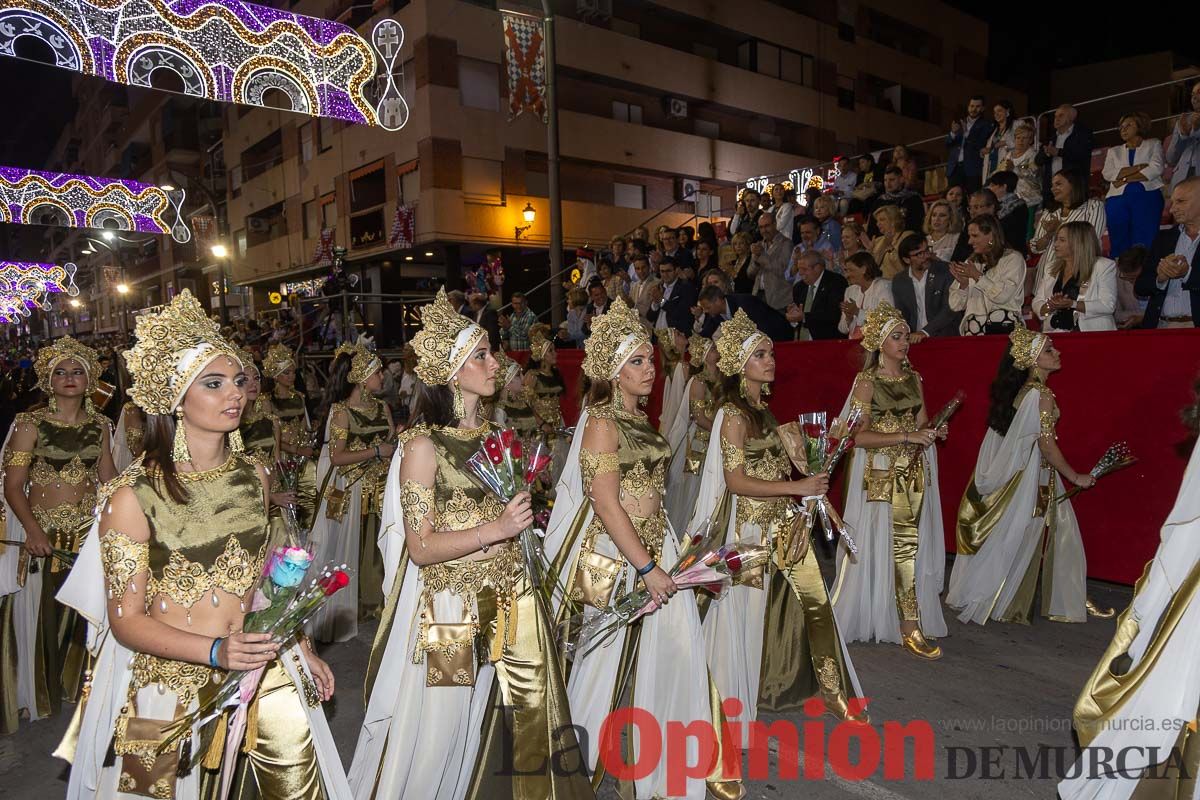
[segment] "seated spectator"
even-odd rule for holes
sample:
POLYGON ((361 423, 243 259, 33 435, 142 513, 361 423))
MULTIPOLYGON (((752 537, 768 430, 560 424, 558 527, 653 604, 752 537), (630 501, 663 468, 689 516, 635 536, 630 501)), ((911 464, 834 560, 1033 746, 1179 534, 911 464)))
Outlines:
POLYGON ((897 167, 889 167, 884 173, 884 192, 878 195, 870 206, 871 210, 867 231, 873 238, 878 235, 878 230, 875 226, 876 215, 879 209, 894 206, 902 210, 902 229, 911 230, 918 233, 922 231, 924 220, 924 207, 922 197, 911 190, 904 188, 902 172, 897 167))
POLYGON ((720 286, 711 285, 704 288, 699 295, 698 304, 703 312, 705 320, 700 334, 710 339, 715 333, 720 323, 729 319, 741 308, 755 324, 757 328, 775 341, 786 341, 792 339, 792 330, 784 316, 754 296, 741 294, 726 294, 720 286))
POLYGON ((750 188, 744 188, 739 191, 734 215, 729 226, 729 231, 731 236, 739 232, 744 232, 749 235, 752 241, 757 241, 759 237, 756 225, 758 215, 763 210, 758 192, 750 188))
POLYGON ((944 193, 943 198, 958 210, 961 219, 966 220, 970 219, 968 196, 962 185, 950 185, 944 193))
POLYGON ((630 305, 636 309, 639 316, 647 319, 654 296, 654 287, 659 286, 659 279, 652 275, 648 257, 639 253, 634 258, 632 265, 638 277, 637 281, 633 283, 629 290, 630 305))
POLYGON ((1118 328, 1123 329, 1137 328, 1141 326, 1148 300, 1137 296, 1134 286, 1148 258, 1148 249, 1140 245, 1135 245, 1124 252, 1116 262, 1117 276, 1117 306, 1114 316, 1118 328))
MULTIPOLYGON (((796 254, 816 250, 823 250, 828 256, 832 256, 832 249, 820 240, 821 230, 820 225, 815 217, 808 216, 802 219, 799 224, 800 240, 793 249, 792 258, 794 264, 796 254)), ((798 278, 793 274, 789 276, 789 282, 794 283, 798 278)))
POLYGON ((945 142, 947 146, 947 178, 950 184, 963 185, 968 192, 981 188, 983 161, 982 151, 991 135, 994 126, 991 121, 984 119, 984 97, 976 95, 969 99, 966 117, 954 120, 945 142))
POLYGON ((998 170, 1001 162, 1007 159, 1015 144, 1014 137, 1014 111, 1012 103, 1006 99, 1002 99, 995 104, 993 108, 994 127, 981 152, 983 159, 983 175, 990 177, 992 173, 998 170))
POLYGON ((791 241, 794 235, 794 223, 800 208, 796 200, 796 190, 780 182, 772 184, 768 187, 772 201, 771 210, 775 214, 777 231, 783 236, 791 241))
POLYGON ((925 227, 926 238, 934 258, 944 262, 951 260, 962 226, 961 216, 956 206, 946 199, 935 200, 926 214, 925 227))
MULTIPOLYGON (((968 219, 985 216, 997 216, 998 202, 994 193, 989 189, 982 189, 970 194, 968 205, 968 219)), ((973 251, 970 244, 968 231, 965 227, 959 235, 950 259, 950 263, 964 261, 970 258, 973 251)))
POLYGON ((1054 134, 1052 141, 1045 142, 1034 160, 1042 168, 1043 205, 1048 207, 1052 203, 1051 184, 1054 175, 1063 170, 1071 170, 1086 177, 1089 173, 1092 149, 1092 134, 1083 124, 1077 122, 1077 110, 1068 104, 1063 104, 1056 109, 1053 119, 1054 134))
POLYGON ((836 218, 836 205, 832 196, 828 194, 822 194, 813 201, 811 208, 811 217, 818 224, 817 249, 822 249, 834 255, 841 247, 841 225, 836 218))
POLYGON ((574 287, 567 293, 567 313, 564 330, 561 326, 556 336, 562 346, 581 348, 587 335, 586 326, 586 319, 588 300, 588 293, 582 287, 574 287))
POLYGON ((879 234, 872 240, 871 253, 875 262, 882 272, 882 276, 889 280, 903 270, 896 249, 901 240, 907 236, 923 236, 904 229, 903 223, 903 212, 898 206, 886 205, 876 211, 874 217, 879 234))
POLYGON ((962 335, 1009 334, 1016 325, 1023 325, 1022 306, 1024 298, 1025 264, 1020 255, 1006 245, 1002 228, 997 218, 992 215, 973 217, 967 227, 968 239, 973 254, 965 261, 951 263, 951 271, 956 280, 951 289, 950 308, 965 313, 959 327, 962 335))
POLYGON ((677 330, 685 336, 690 335, 693 320, 691 308, 696 305, 697 291, 694 284, 682 277, 673 257, 665 256, 658 266, 660 284, 651 290, 652 301, 647 319, 653 328, 660 331, 669 328, 677 330))
POLYGON ((891 288, 895 306, 903 314, 911 332, 909 340, 915 343, 930 336, 958 336, 961 314, 949 307, 949 293, 954 280, 947 262, 935 258, 926 240, 914 236, 906 238, 898 247, 899 258, 907 268, 893 279, 891 288))
POLYGON ((844 265, 846 279, 849 285, 840 307, 842 312, 838 325, 839 331, 853 339, 861 338, 861 328, 870 312, 883 302, 895 305, 891 287, 891 281, 883 277, 875 260, 869 253, 862 252, 847 259, 844 265))
POLYGON ((701 239, 696 242, 695 249, 696 256, 691 281, 696 279, 710 269, 716 268, 718 264, 716 249, 709 241, 701 239))
POLYGON ((835 258, 829 268, 839 274, 844 274, 844 263, 846 259, 858 252, 868 250, 870 242, 862 225, 852 220, 847 220, 842 224, 841 249, 835 254, 835 258))
POLYGON ((1161 140, 1150 137, 1152 123, 1148 113, 1139 112, 1122 116, 1119 125, 1119 131, 1123 144, 1108 149, 1102 175, 1110 184, 1105 202, 1111 255, 1117 257, 1134 244, 1150 245, 1157 234, 1164 204, 1162 192, 1164 158, 1161 140))
POLYGON ((996 213, 1004 230, 1006 242, 1024 258, 1027 253, 1027 240, 1029 229, 1029 208, 1016 192, 1018 181, 1017 175, 1010 171, 997 171, 988 178, 988 189, 997 198, 997 208, 996 213))
POLYGON ((838 328, 838 322, 841 316, 841 305, 847 289, 847 281, 843 276, 826 268, 825 255, 820 251, 813 251, 801 256, 798 267, 801 279, 793 288, 793 301, 786 311, 786 319, 795 330, 795 340, 812 340, 837 339, 844 336, 838 328))
POLYGON ((919 176, 915 158, 905 145, 899 144, 893 147, 891 165, 901 170, 903 188, 920 194, 924 188, 919 183, 919 176))
POLYGON ((868 207, 880 190, 882 181, 882 176, 872 156, 868 154, 857 157, 857 182, 851 194, 848 210, 850 214, 860 213, 867 214, 868 207))
POLYGON ((1098 239, 1102 240, 1107 231, 1107 220, 1104 203, 1095 198, 1089 198, 1087 194, 1086 179, 1083 174, 1072 170, 1064 170, 1055 174, 1050 183, 1051 204, 1038 220, 1029 248, 1033 253, 1042 255, 1037 267, 1034 288, 1040 285, 1044 276, 1054 265, 1056 259, 1052 246, 1056 231, 1061 225, 1071 221, 1085 221, 1093 226, 1098 239))
POLYGON ((766 211, 759 215, 758 226, 761 240, 750 245, 753 258, 749 273, 755 280, 754 295, 759 297, 771 307, 782 313, 791 300, 791 287, 785 276, 790 259, 791 242, 776 231, 774 215, 766 211))
POLYGON ((1100 244, 1092 227, 1085 222, 1076 221, 1063 224, 1056 233, 1054 247, 1057 256, 1054 271, 1047 273, 1034 296, 1033 307, 1041 321, 1043 331, 1054 332, 1108 330, 1116 330, 1114 315, 1117 299, 1116 263, 1100 255, 1100 244))
POLYGON ((1200 317, 1200 176, 1193 176, 1178 183, 1172 193, 1171 212, 1178 226, 1160 232, 1151 247, 1147 262, 1135 286, 1138 295, 1149 297, 1142 328, 1193 328, 1200 317))
POLYGON ((749 271, 752 264, 751 246, 754 240, 747 231, 740 231, 733 235, 732 242, 735 254, 735 258, 730 270, 734 283, 734 292, 741 294, 749 294, 753 292, 754 279, 749 271))
POLYGON ((850 200, 853 192, 858 183, 857 162, 849 159, 842 159, 834 162, 839 169, 838 175, 835 179, 831 193, 836 208, 835 215, 842 216, 848 213, 850 200))
POLYGON ((606 312, 610 302, 605 287, 598 277, 591 280, 587 287, 587 293, 589 301, 585 307, 584 330, 588 337, 591 333, 591 323, 592 319, 606 312))
POLYGON ((1166 153, 1166 162, 1174 168, 1171 180, 1172 191, 1185 178, 1200 174, 1200 80, 1192 85, 1190 95, 1191 112, 1181 114, 1175 125, 1171 138, 1171 143, 1166 153))
POLYGON ((648 246, 650 244, 649 231, 645 226, 638 226, 632 233, 630 237, 631 240, 630 245, 639 242, 644 246, 648 246))
POLYGON ((610 300, 626 296, 626 284, 624 271, 615 271, 611 261, 606 258, 600 261, 598 265, 598 276, 604 286, 610 300))
POLYGON ((1016 173, 1018 180, 1016 192, 1031 210, 1039 209, 1043 203, 1041 181, 1041 168, 1036 164, 1035 132, 1029 124, 1018 124, 1014 130, 1014 145, 1008 157, 1000 162, 1000 169, 1016 173))
POLYGON ((500 317, 499 324, 503 331, 503 337, 507 342, 508 349, 517 350, 529 350, 529 342, 528 333, 531 326, 537 322, 537 316, 532 310, 528 308, 526 296, 520 292, 514 292, 511 297, 511 313, 500 317))
POLYGON ((698 223, 697 230, 696 247, 701 242, 707 242, 715 255, 719 250, 719 244, 714 225, 710 222, 705 221, 698 223))
MULTIPOLYGON (((723 269, 713 268, 704 273, 701 277, 701 291, 710 286, 716 286, 721 289, 722 293, 727 296, 732 293, 731 282, 729 276, 723 269)), ((708 319, 698 301, 691 309, 694 320, 692 329, 694 334, 700 335, 707 325, 708 319)))
POLYGON ((695 229, 691 226, 681 226, 677 231, 680 247, 694 255, 695 235, 695 229))

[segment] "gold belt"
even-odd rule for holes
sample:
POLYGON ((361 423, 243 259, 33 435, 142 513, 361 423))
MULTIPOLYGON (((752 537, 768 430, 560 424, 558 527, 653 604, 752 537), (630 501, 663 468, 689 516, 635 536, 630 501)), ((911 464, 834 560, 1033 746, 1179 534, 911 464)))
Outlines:
POLYGON ((515 602, 518 585, 524 574, 517 546, 511 541, 502 545, 499 553, 487 560, 457 560, 419 567, 424 586, 421 607, 427 610, 421 612, 422 621, 417 649, 414 653, 414 663, 418 663, 426 648, 427 628, 432 622, 432 597, 440 592, 447 591, 460 597, 465 604, 484 586, 492 586, 496 595, 496 634, 492 642, 491 660, 497 661, 502 658, 504 645, 515 643, 517 619, 515 602))
POLYGON ((787 517, 790 501, 786 498, 762 499, 738 495, 737 500, 737 511, 735 519, 735 532, 739 543, 766 544, 770 528, 787 517), (758 541, 748 542, 742 539, 743 527, 748 524, 754 524, 760 527, 761 535, 758 541))

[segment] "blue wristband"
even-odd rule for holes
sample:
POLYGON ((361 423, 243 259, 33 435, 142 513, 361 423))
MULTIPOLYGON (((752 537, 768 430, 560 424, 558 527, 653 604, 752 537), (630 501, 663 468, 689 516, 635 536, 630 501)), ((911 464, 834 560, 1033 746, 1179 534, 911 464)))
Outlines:
POLYGON ((649 563, 642 568, 638 569, 637 573, 639 577, 643 577, 653 571, 657 566, 656 562, 653 558, 649 563))
POLYGON ((217 660, 217 652, 222 641, 223 641, 223 637, 215 638, 210 648, 209 661, 210 666, 219 670, 220 666, 217 660))

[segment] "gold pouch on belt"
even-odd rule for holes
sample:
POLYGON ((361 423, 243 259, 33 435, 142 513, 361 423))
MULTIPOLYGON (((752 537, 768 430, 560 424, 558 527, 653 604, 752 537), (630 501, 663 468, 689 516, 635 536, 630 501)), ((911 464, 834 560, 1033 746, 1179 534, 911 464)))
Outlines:
POLYGON ((340 489, 330 487, 326 493, 326 505, 325 514, 327 519, 332 521, 339 522, 344 519, 347 509, 347 503, 348 493, 340 489))
POLYGON ((595 533, 591 533, 586 539, 580 550, 570 592, 571 600, 602 610, 608 606, 625 562, 595 552, 593 548, 595 533))
POLYGON ((864 489, 867 495, 867 501, 880 501, 891 502, 893 498, 893 475, 891 471, 886 469, 871 469, 864 472, 864 489))
POLYGON ((114 744, 114 752, 121 757, 121 770, 118 787, 119 792, 147 797, 171 800, 175 797, 175 786, 179 760, 178 741, 160 754, 156 753, 159 745, 166 737, 165 730, 174 723, 170 720, 160 720, 130 716, 123 720, 124 732, 118 735, 114 744))
MULTIPOLYGON (((423 624, 421 648, 425 654, 426 676, 426 686, 435 687, 474 686, 476 677, 475 638, 480 629, 470 612, 466 611, 467 620, 457 623, 445 623, 427 622, 423 624)), ((431 606, 426 613, 430 619, 433 615, 431 606)))

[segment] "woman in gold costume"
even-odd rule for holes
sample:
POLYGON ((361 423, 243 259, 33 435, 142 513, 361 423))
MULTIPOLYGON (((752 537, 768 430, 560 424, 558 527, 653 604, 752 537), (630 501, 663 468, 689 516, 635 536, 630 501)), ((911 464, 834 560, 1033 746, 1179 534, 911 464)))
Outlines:
POLYGON ((321 495, 313 534, 318 562, 335 561, 355 566, 358 571, 348 590, 341 592, 314 617, 310 629, 312 637, 322 642, 345 641, 356 636, 359 621, 377 618, 383 606, 383 567, 377 543, 387 466, 395 448, 395 429, 388 406, 376 397, 382 386, 382 363, 378 356, 361 344, 340 346, 336 352, 326 390, 326 402, 329 407, 325 444, 318 467, 321 483, 321 495))
POLYGON ((862 417, 849 470, 844 520, 857 539, 859 552, 853 555, 842 545, 833 604, 846 641, 894 642, 921 659, 940 659, 942 649, 925 637, 947 635, 940 599, 944 577, 945 554, 934 440, 945 437, 947 431, 930 429, 921 378, 908 361, 910 331, 899 311, 885 302, 868 314, 860 343, 868 353, 864 370, 857 375, 842 415, 860 408, 862 417))
POLYGON ((755 719, 759 710, 796 710, 809 696, 820 695, 828 713, 846 720, 866 719, 865 710, 850 707, 850 700, 863 695, 841 636, 817 560, 807 541, 791 544, 797 511, 792 497, 825 494, 829 476, 822 474, 791 481, 792 466, 765 398, 776 369, 772 342, 741 309, 717 330, 718 367, 723 376, 720 408, 716 415, 692 525, 695 529, 708 520, 726 532, 727 544, 770 545, 773 557, 764 570, 744 575, 705 615, 704 626, 710 669, 722 696, 739 698, 746 706, 745 719, 755 719))
POLYGON ((333 692, 333 675, 307 644, 276 645, 267 634, 242 634, 243 614, 262 568, 267 539, 267 472, 241 452, 237 429, 245 401, 243 371, 236 352, 186 289, 161 312, 137 318, 137 345, 126 355, 133 381, 130 394, 147 416, 146 453, 100 491, 101 508, 59 599, 87 618, 96 661, 85 699, 56 755, 72 761, 67 798, 173 797, 182 800, 215 797, 223 778, 232 784, 235 796, 287 800, 347 797, 345 777, 319 703, 333 692), (157 753, 164 729, 214 692, 226 670, 266 669, 250 707, 242 751, 225 755, 225 720, 191 729, 182 740, 157 753))
POLYGON ((498 351, 493 355, 498 364, 497 377, 497 390, 492 407, 492 418, 498 426, 513 429, 521 440, 533 439, 539 435, 538 421, 529 403, 525 385, 525 380, 521 366, 502 351, 498 351))
POLYGON ((295 389, 297 367, 291 350, 283 344, 274 344, 268 350, 262 363, 262 377, 271 382, 271 390, 264 399, 263 410, 277 418, 280 424, 280 452, 304 459, 298 476, 295 505, 298 521, 303 529, 308 530, 313 526, 316 501, 317 468, 314 435, 310 421, 304 394, 295 389))
POLYGON ((133 401, 129 401, 124 404, 118 420, 115 434, 113 438, 112 449, 115 470, 120 473, 138 456, 142 454, 145 425, 144 416, 133 401))
POLYGON ((681 408, 667 434, 667 440, 673 454, 667 478, 667 496, 665 502, 668 517, 673 529, 682 535, 691 520, 699 490, 701 474, 716 410, 716 399, 720 384, 720 374, 717 368, 718 355, 712 339, 695 335, 690 337, 687 349, 691 374, 684 391, 687 413, 681 408))
POLYGON ((537 420, 539 430, 544 440, 550 444, 552 460, 548 478, 552 486, 556 482, 564 467, 570 443, 559 432, 565 427, 561 403, 566 386, 557 367, 557 354, 549 326, 538 322, 529 329, 530 356, 524 381, 529 405, 537 420))
POLYGON ((484 329, 456 313, 441 289, 434 303, 422 308, 422 329, 412 341, 418 357, 417 414, 391 463, 380 544, 385 557, 387 601, 368 670, 368 704, 349 776, 355 798, 512 798, 516 800, 559 800, 594 796, 580 765, 548 608, 525 574, 514 537, 533 522, 529 493, 518 494, 507 506, 473 480, 466 463, 496 427, 479 416, 479 400, 495 393, 497 368, 484 329))
POLYGON ((246 403, 239 427, 239 432, 243 442, 244 452, 252 456, 269 471, 273 471, 281 450, 281 428, 279 419, 267 409, 266 398, 261 395, 261 374, 249 352, 239 349, 237 353, 244 372, 244 382, 242 388, 246 398, 246 403))
POLYGON ((1056 429, 1060 413, 1053 391, 1045 384, 1049 376, 1061 368, 1061 357, 1048 336, 1019 326, 1010 335, 1010 346, 1003 357, 992 387, 987 431, 979 453, 973 477, 959 506, 957 525, 957 553, 945 602, 960 611, 959 620, 984 624, 990 619, 1028 624, 1039 578, 1042 574, 1042 614, 1055 622, 1084 622, 1088 616, 1109 617, 1114 612, 1097 608, 1086 597, 1086 558, 1078 525, 1069 500, 1058 500, 1065 490, 1060 476, 1085 489, 1095 485, 1094 476, 1073 470, 1058 447, 1056 429))
MULTIPOLYGON (((1118 617, 1116 633, 1077 700, 1074 710, 1074 724, 1083 752, 1076 770, 1057 787, 1062 800, 1156 798, 1195 798, 1200 770, 1200 737, 1194 724, 1200 713, 1200 578, 1200 446, 1194 446, 1175 504, 1162 527, 1160 547, 1136 584, 1131 605, 1118 617), (1113 752, 1120 753, 1121 771, 1093 777, 1091 765, 1107 762, 1113 752), (1096 756, 1104 747, 1110 755, 1096 756)), ((1195 432, 1200 430, 1200 384, 1196 382, 1197 400, 1184 413, 1185 423, 1195 432)))
POLYGON ((48 399, 47 407, 15 416, 3 453, 7 530, 2 539, 24 540, 24 546, 0 545, 0 655, 5 655, 0 672, 0 732, 15 731, 19 709, 33 721, 58 712, 62 700, 73 702, 79 697, 87 667, 85 624, 71 609, 62 608, 53 598, 71 569, 50 554, 52 549, 78 553, 95 506, 98 484, 115 476, 111 453, 111 423, 93 408, 90 398, 100 374, 97 352, 66 336, 39 351, 35 363, 38 385, 48 399))
MULTIPOLYGON (((567 467, 557 486, 556 501, 546 535, 546 550, 571 602, 583 605, 586 619, 643 584, 659 607, 623 630, 614 643, 587 651, 589 644, 583 641, 569 675, 568 692, 573 719, 588 735, 587 764, 597 788, 605 773, 599 758, 602 728, 610 713, 623 704, 626 687, 632 686, 630 705, 646 710, 660 725, 670 721, 686 725, 701 719, 719 729, 722 714, 705 665, 704 644, 697 605, 692 590, 671 602, 678 589, 665 570, 677 561, 679 545, 669 526, 663 504, 670 448, 638 406, 653 392, 655 373, 652 345, 635 313, 619 297, 592 324, 592 334, 585 344, 584 375, 591 381, 585 410, 576 428, 567 467)), ((718 798, 740 798, 743 788, 738 780, 723 780, 717 765, 707 779, 690 778, 683 796, 700 800, 710 791, 718 798)), ((666 759, 633 783, 635 798, 668 797, 666 759)))

